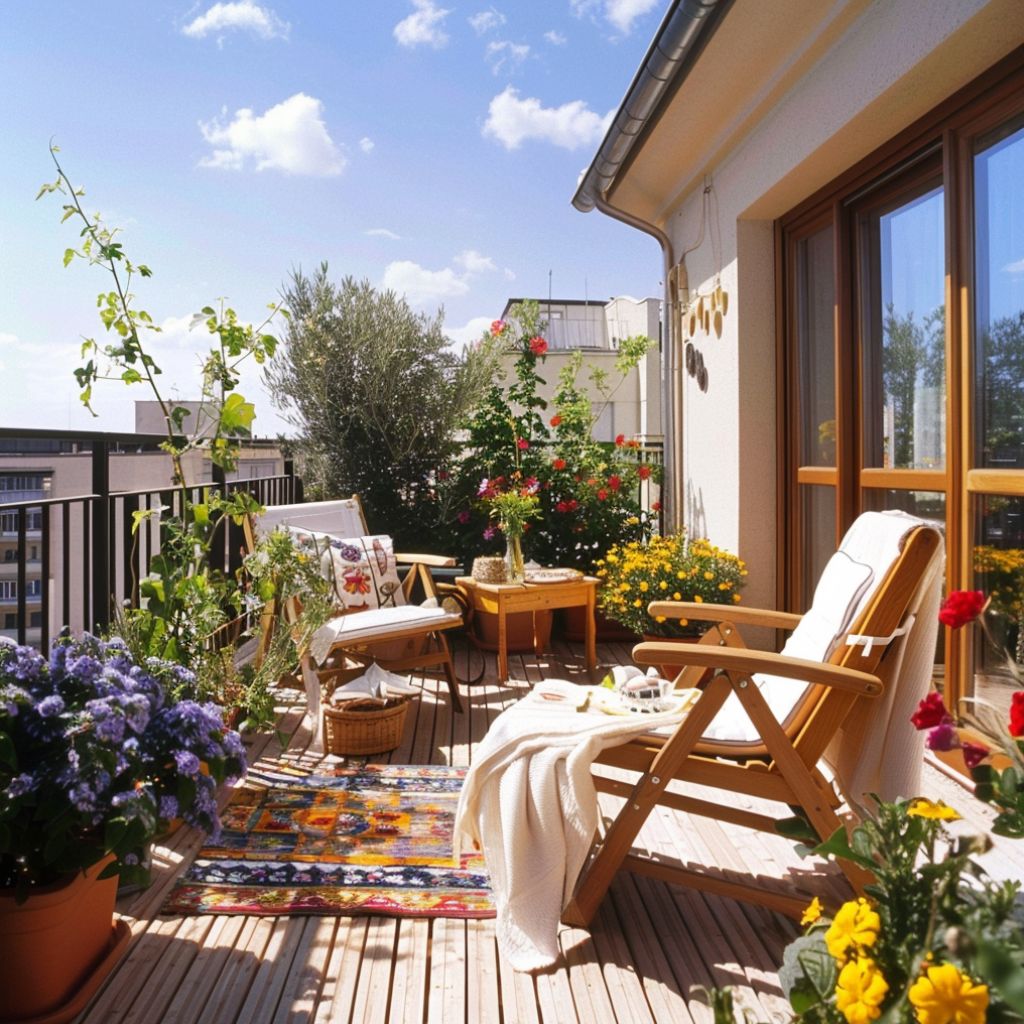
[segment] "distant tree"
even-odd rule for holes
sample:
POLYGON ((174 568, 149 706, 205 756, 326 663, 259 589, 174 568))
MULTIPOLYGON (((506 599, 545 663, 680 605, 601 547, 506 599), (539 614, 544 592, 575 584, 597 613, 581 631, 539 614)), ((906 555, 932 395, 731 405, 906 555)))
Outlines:
POLYGON ((996 320, 982 336, 980 344, 982 393, 980 397, 982 405, 983 443, 988 450, 1002 449, 1004 464, 1012 450, 1014 467, 1024 464, 1024 311, 996 320))
POLYGON ((893 406, 894 432, 891 465, 895 467, 914 467, 914 415, 915 399, 919 389, 925 387, 942 391, 944 384, 944 307, 938 307, 918 321, 913 312, 898 314, 891 303, 887 307, 883 323, 882 377, 885 401, 893 406))
POLYGON ((496 366, 495 354, 486 344, 454 352, 442 330, 443 312, 432 317, 414 312, 403 298, 347 276, 334 285, 324 262, 310 278, 297 270, 285 285, 283 300, 293 314, 277 360, 266 373, 276 404, 301 434, 294 447, 309 485, 322 497, 338 497, 357 492, 363 501, 370 528, 393 534, 402 546, 437 547, 436 526, 442 517, 436 485, 459 446, 456 431, 489 385, 496 366))

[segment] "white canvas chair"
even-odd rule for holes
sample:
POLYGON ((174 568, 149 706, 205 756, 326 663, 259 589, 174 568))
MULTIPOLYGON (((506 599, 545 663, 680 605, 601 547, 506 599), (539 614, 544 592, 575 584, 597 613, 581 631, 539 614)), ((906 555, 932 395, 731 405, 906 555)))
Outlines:
MULTIPOLYGON (((809 898, 766 887, 756 879, 728 879, 713 867, 687 866, 645 856, 630 848, 648 816, 657 804, 766 832, 797 811, 823 840, 843 824, 840 812, 853 817, 873 792, 885 799, 916 796, 923 746, 908 719, 931 681, 943 563, 942 537, 933 526, 901 513, 865 513, 856 520, 822 575, 810 610, 804 616, 732 606, 654 602, 650 613, 714 622, 699 644, 656 642, 638 644, 633 655, 640 664, 679 664, 676 687, 696 686, 709 668, 715 672, 694 708, 670 735, 652 735, 603 751, 597 762, 639 774, 633 783, 596 775, 597 789, 625 798, 622 809, 597 843, 562 917, 567 924, 585 926, 592 918, 619 868, 762 904, 798 917, 809 898), (743 624, 793 632, 780 654, 745 648, 738 629, 743 624), (717 793, 705 798, 690 794, 691 784, 756 797, 781 805, 778 814, 751 811, 717 793)), ((870 878, 853 864, 840 863, 850 882, 858 891, 870 878)))
POLYGON ((455 670, 445 631, 463 626, 462 612, 445 610, 438 600, 429 568, 455 565, 454 560, 440 556, 391 552, 390 537, 369 535, 359 498, 355 496, 349 499, 267 507, 263 514, 245 525, 251 551, 258 536, 283 528, 292 533, 298 543, 311 541, 335 585, 339 613, 316 632, 301 661, 312 715, 319 718, 320 681, 333 681, 358 672, 371 661, 394 673, 415 672, 446 680, 454 710, 463 712, 455 670), (358 573, 358 586, 332 568, 335 560, 352 548, 365 568, 358 573), (358 609, 344 603, 351 591, 375 599, 358 609), (409 603, 418 582, 427 598, 427 605, 409 603))

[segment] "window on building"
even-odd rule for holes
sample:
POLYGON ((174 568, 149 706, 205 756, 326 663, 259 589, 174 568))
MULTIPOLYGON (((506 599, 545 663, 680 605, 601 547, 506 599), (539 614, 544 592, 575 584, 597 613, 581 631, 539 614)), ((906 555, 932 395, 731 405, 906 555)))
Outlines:
MULTIPOLYGON (((785 303, 782 338, 785 372, 779 390, 787 510, 781 571, 790 608, 805 608, 822 565, 853 518, 864 509, 900 508, 946 525, 948 587, 985 589, 1002 612, 1003 642, 1024 662, 1024 62, 1018 56, 959 95, 780 222, 785 303)), ((997 652, 983 651, 967 631, 944 636, 938 676, 950 700, 977 693, 1006 704, 1010 692, 997 652)))

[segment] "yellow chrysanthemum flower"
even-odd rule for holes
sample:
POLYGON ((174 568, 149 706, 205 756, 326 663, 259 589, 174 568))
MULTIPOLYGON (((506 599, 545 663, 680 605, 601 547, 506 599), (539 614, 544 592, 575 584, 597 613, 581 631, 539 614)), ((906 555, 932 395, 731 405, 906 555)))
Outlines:
POLYGON ((814 923, 820 918, 823 909, 820 901, 818 897, 814 897, 811 902, 804 910, 800 923, 803 927, 814 923))
POLYGON ((696 594, 692 596, 695 603, 703 603, 703 599, 701 595, 696 594))
POLYGON ((636 607, 642 607, 643 603, 641 599, 638 598, 633 601, 633 606, 636 607))
POLYGON ((873 946, 882 925, 878 914, 863 897, 853 901, 848 901, 839 909, 825 935, 825 940, 829 953, 837 960, 843 960, 851 953, 873 946))
POLYGON ((881 1015, 881 1004, 888 991, 888 985, 876 963, 872 959, 858 957, 845 965, 840 972, 836 988, 836 1006, 843 1014, 848 1024, 869 1024, 881 1015))
POLYGON ((710 571, 705 571, 703 575, 705 580, 710 581, 714 579, 714 573, 710 571))
POLYGON ((659 589, 663 591, 668 590, 668 584, 664 579, 659 582, 659 589))
POLYGON ((989 1003, 989 993, 986 985, 973 983, 969 977, 964 975, 952 964, 948 963, 929 967, 910 987, 908 997, 919 1024, 984 1024, 989 1003))
POLYGON ((961 816, 957 811, 941 801, 932 801, 925 798, 919 798, 912 801, 907 810, 908 815, 932 820, 951 821, 960 820, 961 816))
POLYGON ((679 591, 675 591, 672 596, 673 601, 682 601, 682 596, 679 591))
POLYGON ((666 616, 655 616, 655 621, 660 624, 660 623, 664 623, 666 620, 666 616))
POLYGON ((649 590, 649 585, 647 581, 640 581, 639 588, 640 592, 645 593, 649 590))

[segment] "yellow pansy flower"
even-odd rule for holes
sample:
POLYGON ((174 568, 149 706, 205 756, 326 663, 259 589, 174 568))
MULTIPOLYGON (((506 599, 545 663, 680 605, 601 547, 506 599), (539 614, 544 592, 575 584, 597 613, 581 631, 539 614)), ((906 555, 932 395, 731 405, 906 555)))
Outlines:
POLYGON ((986 985, 973 983, 969 977, 964 975, 952 964, 948 963, 929 967, 910 987, 908 997, 919 1024, 984 1024, 989 1003, 989 993, 986 985))
POLYGON ((853 901, 848 901, 839 909, 825 935, 825 941, 829 952, 836 960, 844 960, 847 955, 872 946, 876 942, 881 923, 878 913, 874 911, 863 897, 853 901))
POLYGON ((800 923, 803 927, 812 924, 818 920, 822 913, 822 905, 818 897, 814 897, 811 902, 804 910, 800 923))
POLYGON ((907 810, 908 815, 932 820, 951 821, 960 820, 961 816, 957 811, 941 801, 932 801, 925 798, 917 798, 911 802, 907 810))
POLYGON ((848 1024, 866 1024, 877 1019, 881 1014, 881 1004, 888 991, 888 985, 876 963, 872 959, 858 957, 845 965, 840 972, 836 988, 836 1005, 838 1010, 842 1012, 848 1024))

